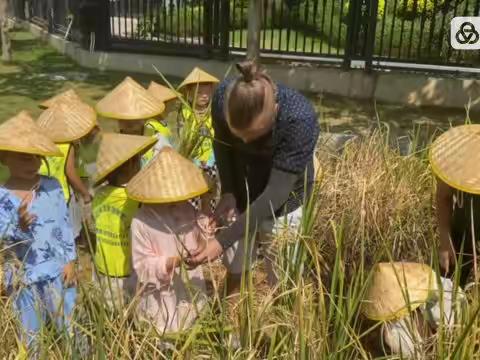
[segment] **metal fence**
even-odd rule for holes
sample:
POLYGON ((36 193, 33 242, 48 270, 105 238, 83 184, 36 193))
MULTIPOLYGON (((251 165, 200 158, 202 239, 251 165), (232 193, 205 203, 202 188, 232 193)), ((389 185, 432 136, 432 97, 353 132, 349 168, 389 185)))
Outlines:
MULTIPOLYGON (((262 0, 263 7, 262 16, 263 21, 260 42, 261 52, 269 56, 343 63, 346 68, 355 60, 365 61, 367 68, 374 67, 407 66, 412 63, 435 65, 474 67, 480 65, 480 52, 454 51, 449 44, 451 18, 458 16, 480 16, 480 0, 262 0)), ((95 17, 95 37, 103 39, 103 49, 191 55, 210 57, 226 57, 230 54, 244 52, 247 46, 248 0, 89 0, 96 6, 105 7, 104 15, 95 17)), ((48 15, 45 3, 70 0, 31 0, 32 14, 40 19, 46 20, 48 15)), ((57 5, 53 5, 54 14, 58 14, 57 5)))
MULTIPOLYGON (((347 30, 346 20, 348 12, 347 0, 307 0, 301 1, 263 0, 264 5, 262 17, 263 28, 261 32, 261 50, 265 53, 282 54, 303 56, 341 57, 344 53, 347 30)), ((242 0, 232 0, 231 4, 230 19, 230 49, 235 50, 246 50, 248 1, 242 0)))
POLYGON ((30 21, 40 26, 47 28, 49 23, 50 12, 49 11, 48 2, 44 0, 29 0, 29 8, 28 10, 30 21))
POLYGON ((226 37, 220 28, 227 29, 221 14, 226 8, 220 0, 205 1, 185 0, 109 0, 110 22, 110 31, 113 47, 158 51, 159 50, 187 53, 209 53, 215 48, 227 47, 227 43, 219 39, 226 37))
POLYGON ((55 33, 65 34, 72 25, 74 18, 73 12, 70 8, 75 0, 29 0, 28 3, 27 15, 30 21, 44 28, 49 29, 50 32, 55 33))
POLYGON ((480 65, 480 51, 456 51, 450 45, 450 21, 457 16, 480 16, 480 0, 379 0, 377 16, 373 55, 374 59, 378 61, 409 62, 431 64, 476 66, 480 65))

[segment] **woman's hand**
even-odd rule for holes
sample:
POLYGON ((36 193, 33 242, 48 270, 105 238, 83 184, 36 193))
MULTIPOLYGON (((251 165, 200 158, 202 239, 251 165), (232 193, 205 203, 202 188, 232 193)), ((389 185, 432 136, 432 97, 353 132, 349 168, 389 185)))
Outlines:
POLYGON ((220 243, 214 238, 210 239, 204 249, 198 249, 194 251, 191 251, 191 256, 185 259, 186 264, 191 268, 195 268, 200 265, 208 262, 212 262, 222 255, 223 249, 220 243))
POLYGON ((214 214, 213 219, 217 224, 221 224, 227 222, 232 222, 237 215, 236 200, 233 194, 230 193, 222 195, 222 196, 217 206, 214 214))
POLYGON ((28 211, 28 207, 31 202, 33 198, 33 193, 29 192, 22 200, 18 210, 19 222, 20 227, 23 231, 27 231, 29 230, 31 225, 36 221, 37 217, 36 215, 32 214, 28 211))
POLYGON ((72 261, 65 265, 63 271, 63 282, 65 287, 70 287, 76 284, 76 279, 75 262, 72 261))

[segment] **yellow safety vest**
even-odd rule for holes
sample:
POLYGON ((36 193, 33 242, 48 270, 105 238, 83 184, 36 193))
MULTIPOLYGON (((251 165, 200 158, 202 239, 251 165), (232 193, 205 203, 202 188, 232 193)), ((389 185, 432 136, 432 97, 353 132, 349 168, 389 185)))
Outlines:
POLYGON ((115 277, 125 277, 130 275, 131 271, 131 239, 130 230, 132 220, 139 206, 138 202, 132 200, 127 197, 126 188, 107 185, 98 190, 94 197, 92 207, 96 231, 96 242, 95 263, 99 271, 105 275, 115 277))
POLYGON ((47 157, 46 159, 48 166, 43 161, 39 173, 46 176, 51 176, 57 179, 62 187, 64 194, 66 202, 68 203, 71 197, 70 188, 66 174, 66 165, 69 152, 72 145, 69 143, 65 143, 61 144, 57 144, 57 146, 63 154, 63 157, 47 157))
POLYGON ((9 167, 3 166, 5 165, 0 164, 0 185, 4 185, 6 183, 10 176, 10 172, 8 168, 9 167))
MULTIPOLYGON (((198 155, 195 160, 203 162, 208 162, 213 156, 213 144, 212 139, 214 136, 214 131, 212 125, 212 118, 209 113, 208 117, 203 120, 204 122, 200 129, 202 131, 206 130, 208 136, 204 139, 198 155)), ((182 110, 182 114, 185 121, 190 121, 194 122, 199 121, 193 114, 189 108, 183 107, 182 110)), ((192 127, 194 129, 198 128, 198 124, 194 123, 193 122, 192 127)))
MULTIPOLYGON (((170 129, 159 120, 152 119, 147 121, 144 127, 144 136, 155 136, 159 134, 163 136, 168 140, 170 140, 172 135, 170 129)), ((154 155, 154 150, 152 146, 142 157, 142 167, 149 163, 154 155)))

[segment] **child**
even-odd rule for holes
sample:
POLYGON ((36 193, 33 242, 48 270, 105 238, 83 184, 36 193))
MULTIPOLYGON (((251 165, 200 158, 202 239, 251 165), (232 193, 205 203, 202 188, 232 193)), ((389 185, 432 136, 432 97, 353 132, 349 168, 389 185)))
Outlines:
POLYGON ((212 125, 212 121, 210 107, 211 100, 215 87, 219 80, 206 72, 198 68, 194 68, 193 70, 179 86, 179 91, 183 91, 191 105, 191 108, 184 106, 182 109, 182 122, 185 126, 186 123, 194 124, 190 128, 201 132, 205 137, 196 157, 195 161, 197 164, 211 167, 214 166, 214 159, 212 141, 214 135, 212 125))
POLYGON ((92 197, 88 188, 80 177, 77 157, 77 151, 79 142, 93 132, 97 128, 96 113, 90 106, 78 101, 66 100, 66 103, 59 100, 43 112, 38 118, 37 123, 44 132, 55 142, 62 153, 64 157, 46 157, 47 162, 41 166, 40 173, 43 175, 50 175, 56 178, 62 186, 66 202, 69 206, 74 234, 75 238, 79 236, 82 228, 82 219, 77 208, 76 195, 78 194, 83 204, 88 204, 92 201, 92 197), (75 189, 75 194, 71 192, 71 188, 75 189))
MULTIPOLYGON (((137 135, 146 135, 146 124, 148 120, 159 116, 165 111, 165 104, 157 99, 139 84, 130 77, 127 77, 102 99, 100 100, 96 106, 97 113, 101 116, 113 119, 118 120, 119 132, 122 134, 137 135)), ((146 165, 150 159, 148 155, 142 158, 142 167, 146 165)))
POLYGON ((132 219, 138 208, 138 202, 127 198, 125 185, 140 170, 140 154, 154 145, 156 140, 150 137, 109 133, 105 133, 102 138, 97 159, 97 171, 93 180, 95 184, 106 183, 97 190, 93 202, 93 211, 96 233, 96 241, 95 262, 98 273, 98 278, 103 287, 107 301, 110 306, 117 306, 121 309, 135 289, 135 279, 132 275, 131 260, 130 226, 132 219))
POLYGON ((432 145, 430 153, 430 161, 433 171, 437 178, 437 212, 440 237, 439 248, 440 265, 447 274, 453 275, 456 263, 459 267, 459 285, 463 287, 466 285, 474 264, 474 256, 480 237, 480 190, 480 179, 478 175, 478 162, 477 155, 480 149, 478 138, 480 131, 480 125, 475 124, 455 127, 442 134, 432 145))
POLYGON ((103 117, 118 120, 119 131, 123 134, 138 135, 144 135, 144 127, 148 119, 155 118, 163 113, 165 109, 164 103, 159 101, 138 83, 130 77, 126 77, 125 79, 96 104, 96 109, 98 114, 103 117))
POLYGON ((162 115, 156 119, 151 119, 145 123, 144 134, 147 136, 156 136, 159 140, 156 146, 146 153, 144 157, 147 161, 147 164, 152 159, 165 144, 170 144, 174 143, 173 135, 171 130, 173 123, 170 118, 172 113, 177 112, 177 101, 178 97, 177 93, 169 88, 152 81, 148 88, 148 92, 158 100, 165 104, 165 110, 162 115))
MULTIPOLYGON (((212 140, 214 136, 212 125, 211 111, 210 106, 215 86, 219 81, 218 79, 197 67, 186 77, 179 87, 179 91, 183 91, 192 107, 184 106, 181 111, 182 122, 181 126, 190 131, 199 131, 201 136, 206 136, 201 140, 201 144, 194 158, 194 162, 211 178, 212 182, 215 186, 211 189, 209 197, 209 205, 210 209, 202 209, 206 212, 214 212, 216 204, 216 198, 219 196, 220 190, 214 156, 212 140)), ((201 207, 200 200, 197 198, 193 200, 193 205, 197 208, 201 207)))
POLYGON ((4 283, 6 291, 12 298, 14 310, 23 329, 21 337, 29 349, 36 347, 37 337, 44 322, 50 319, 56 324, 59 330, 69 328, 76 297, 74 264, 76 253, 73 235, 62 189, 57 179, 38 175, 42 156, 61 156, 61 152, 33 121, 26 112, 22 112, 15 117, 0 125, 0 161, 9 168, 10 177, 4 186, 0 187, 0 235, 3 245, 2 253, 9 255, 4 264, 4 283))
POLYGON ((145 126, 145 135, 152 136, 158 133, 170 140, 172 133, 168 125, 168 118, 170 114, 176 111, 178 97, 176 92, 164 86, 152 81, 148 88, 148 92, 165 105, 165 109, 161 117, 161 118, 148 120, 145 126))
POLYGON ((127 185, 127 193, 130 198, 143 203, 132 223, 132 248, 133 266, 138 277, 141 297, 139 310, 142 317, 152 321, 160 333, 187 329, 197 316, 204 303, 206 292, 205 283, 201 267, 193 270, 186 271, 187 283, 183 280, 179 267, 184 256, 197 249, 204 243, 207 230, 208 219, 200 217, 187 200, 205 193, 209 189, 200 170, 192 163, 180 155, 170 147, 164 147, 148 166, 138 173, 127 185))

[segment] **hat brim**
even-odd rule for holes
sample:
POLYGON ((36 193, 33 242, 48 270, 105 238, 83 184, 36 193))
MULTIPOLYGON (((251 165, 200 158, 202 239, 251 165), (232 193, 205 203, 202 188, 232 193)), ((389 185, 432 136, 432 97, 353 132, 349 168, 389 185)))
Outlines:
POLYGON ((131 116, 115 114, 114 113, 106 112, 99 111, 97 107, 95 107, 97 114, 102 117, 111 119, 116 120, 122 120, 135 121, 146 120, 157 117, 163 113, 165 109, 165 104, 161 104, 161 110, 159 110, 150 114, 144 115, 140 117, 136 116, 131 116))
POLYGON ((58 152, 41 151, 37 149, 32 148, 18 147, 10 147, 0 146, 0 151, 15 152, 41 156, 56 157, 62 157, 63 155, 60 151, 59 149, 58 152))
POLYGON ((189 81, 187 82, 182 84, 178 86, 177 91, 184 91, 187 86, 194 85, 208 84, 215 85, 219 83, 219 81, 189 81))
POLYGON ((460 191, 476 195, 480 195, 480 188, 473 188, 463 185, 452 180, 445 174, 443 173, 433 160, 433 148, 430 148, 428 156, 429 158, 430 165, 435 176, 437 177, 446 184, 451 187, 460 191))
POLYGON ((91 133, 92 131, 97 125, 98 124, 94 123, 87 129, 85 129, 85 131, 79 133, 75 136, 74 136, 67 138, 62 138, 56 137, 58 138, 52 138, 52 142, 53 141, 58 144, 59 143, 67 143, 75 141, 81 139, 91 133))
POLYGON ((128 195, 131 199, 142 203, 149 204, 157 204, 174 203, 189 200, 196 197, 200 196, 208 192, 208 187, 205 188, 207 189, 188 194, 180 197, 173 197, 169 198, 163 197, 160 199, 156 199, 148 198, 148 199, 130 195, 131 194, 128 195))
POLYGON ((138 148, 133 151, 127 156, 122 160, 115 163, 109 167, 101 173, 96 175, 93 180, 94 187, 100 184, 105 181, 106 177, 109 175, 128 161, 133 157, 145 151, 147 151, 154 146, 157 141, 156 137, 151 137, 149 142, 146 142, 142 147, 138 148))

